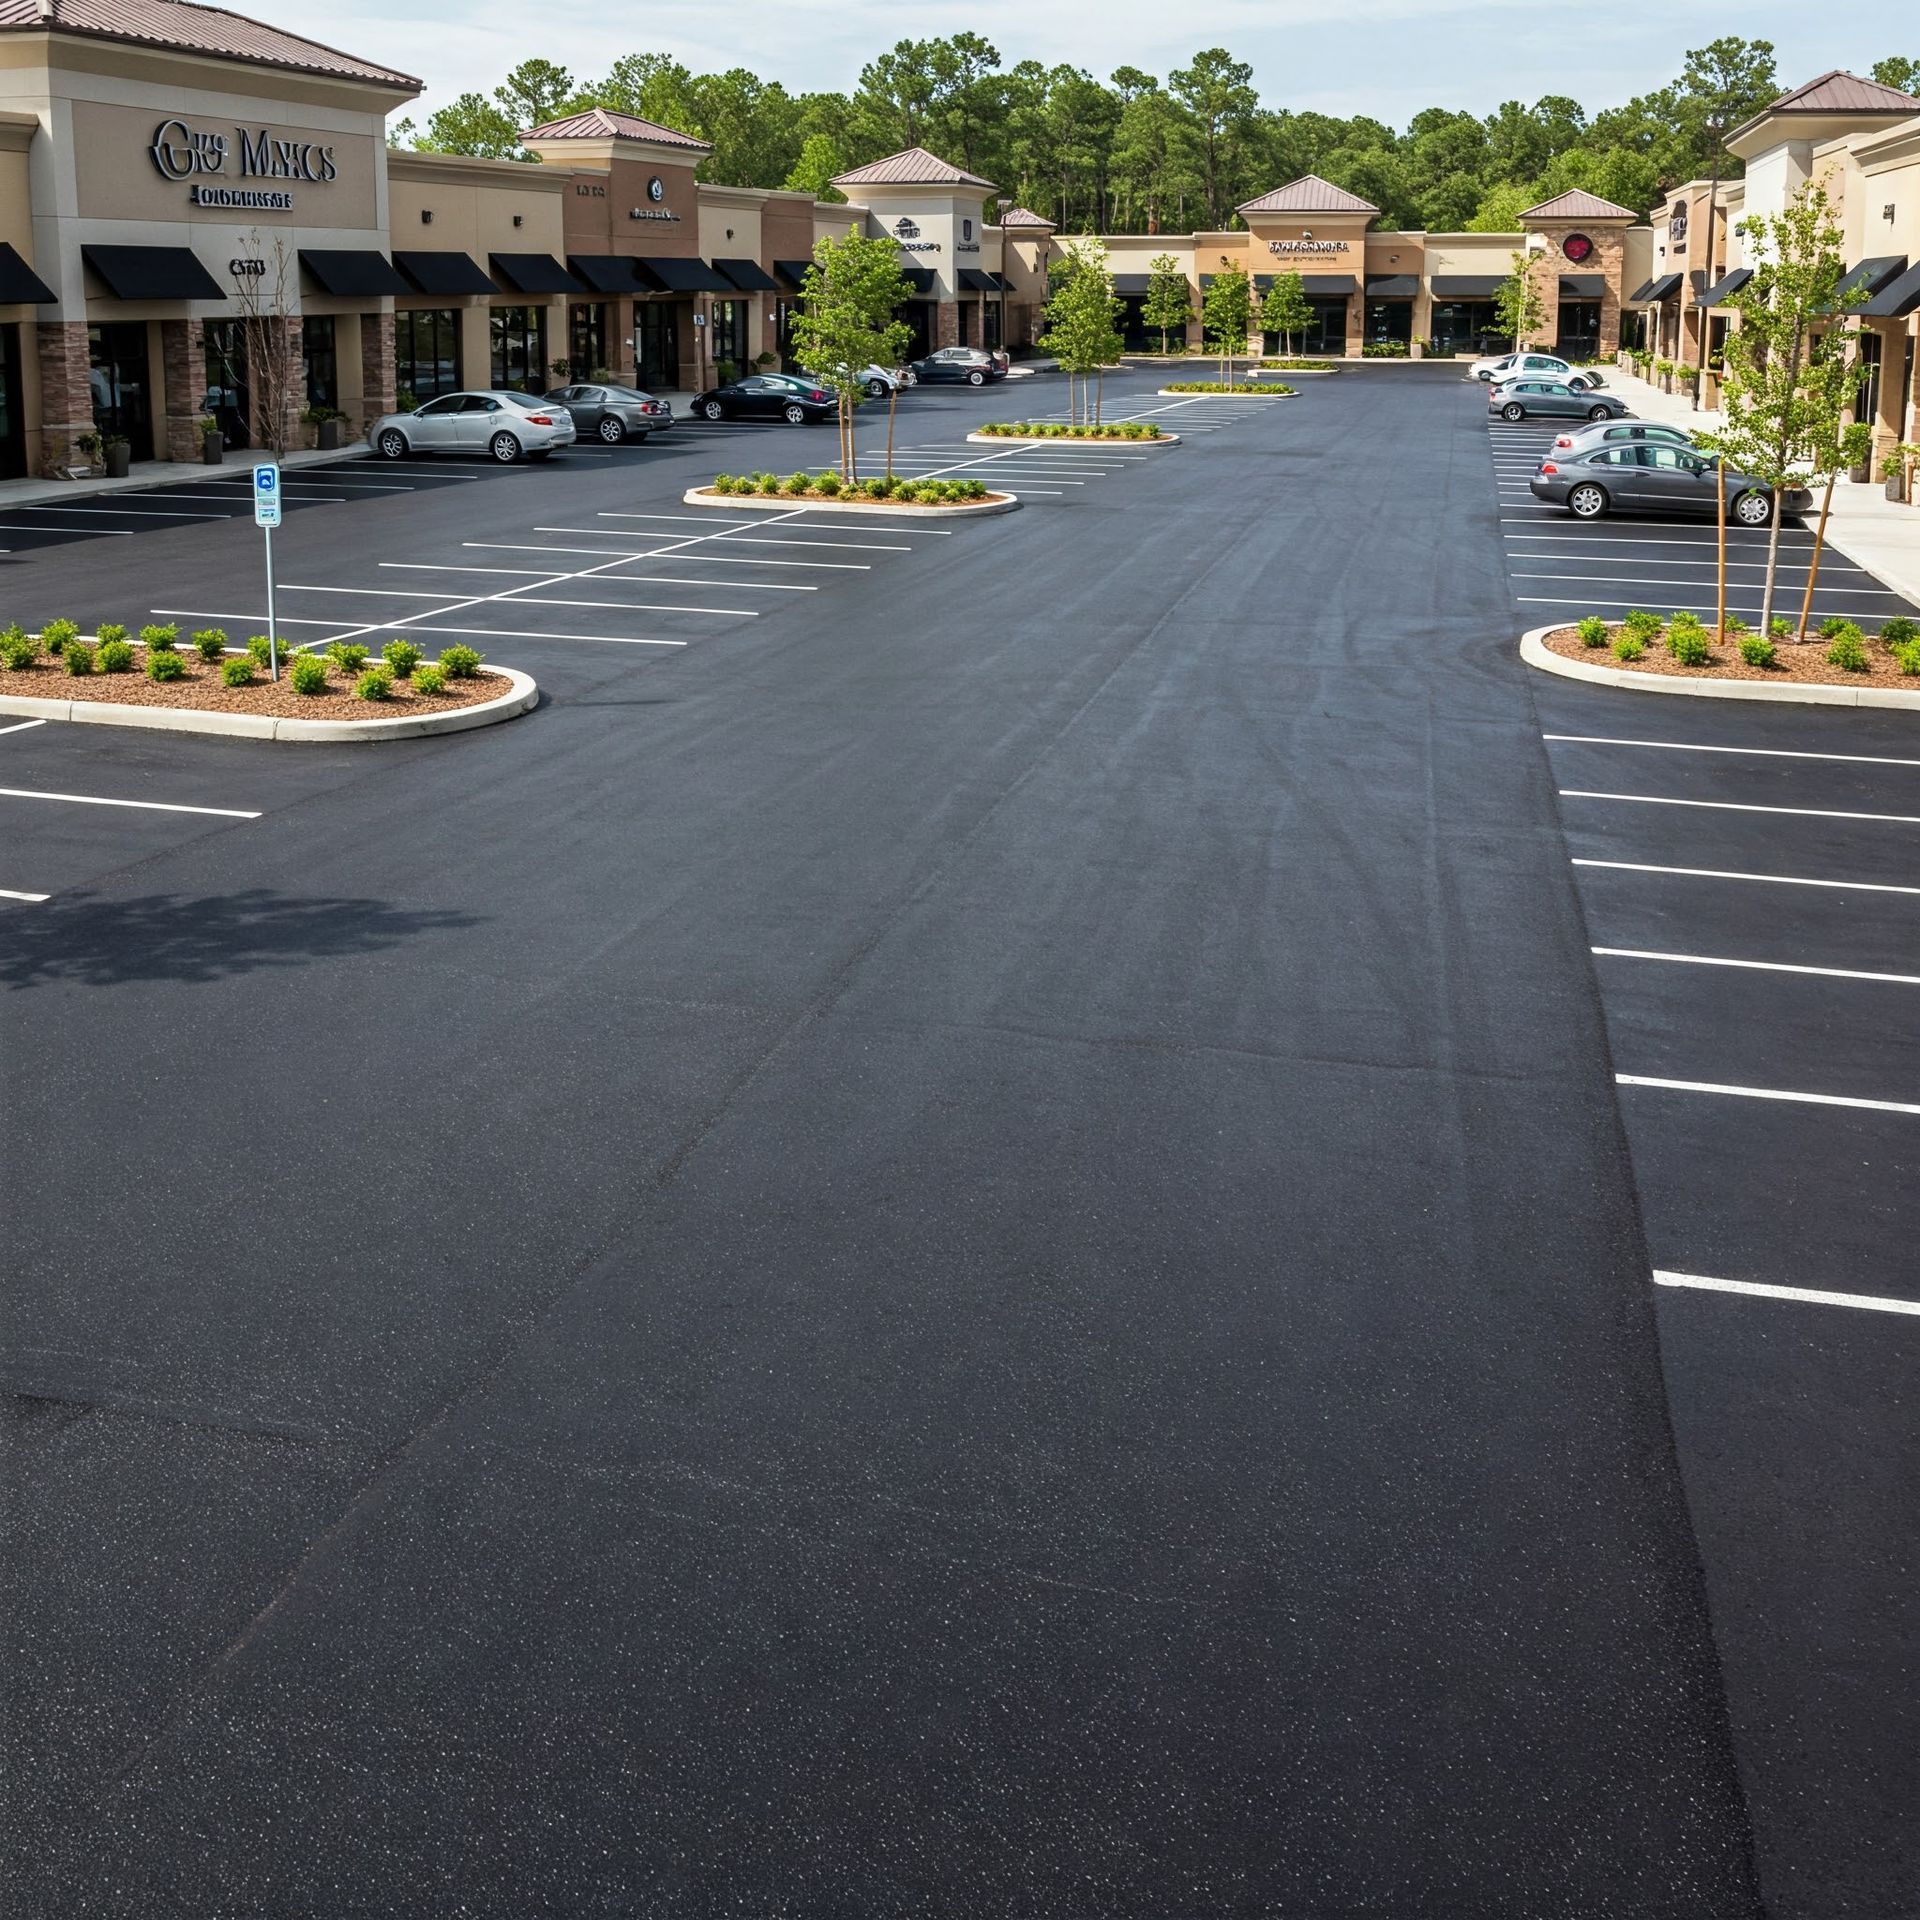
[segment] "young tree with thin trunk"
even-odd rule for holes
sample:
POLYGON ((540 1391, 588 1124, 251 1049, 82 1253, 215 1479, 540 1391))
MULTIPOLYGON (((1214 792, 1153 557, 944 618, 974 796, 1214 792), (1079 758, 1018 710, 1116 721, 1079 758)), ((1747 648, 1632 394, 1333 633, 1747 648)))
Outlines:
POLYGON ((1294 350, 1293 341, 1313 322, 1313 310, 1305 296, 1302 277, 1297 271, 1287 271, 1276 276, 1261 304, 1259 319, 1263 330, 1281 335, 1284 353, 1290 356, 1294 350))
POLYGON ((1168 335, 1177 326, 1183 333, 1190 320, 1192 308, 1190 286, 1184 271, 1174 256, 1163 253, 1150 260, 1148 288, 1141 312, 1142 323, 1160 331, 1163 357, 1169 352, 1168 335))
POLYGON ((792 353, 801 366, 835 388, 839 403, 840 465, 844 481, 856 480, 855 412, 865 390, 865 369, 871 364, 891 365, 903 356, 911 340, 910 328, 894 317, 895 309, 913 295, 900 271, 897 246, 892 239, 865 236, 855 230, 838 239, 821 238, 803 280, 801 306, 791 323, 792 353))
POLYGON ((1853 381, 1844 311, 1867 297, 1857 290, 1841 296, 1843 235, 1823 183, 1811 179, 1796 190, 1779 215, 1749 217, 1740 227, 1755 277, 1731 298, 1741 323, 1726 336, 1722 390, 1725 426, 1714 438, 1734 465, 1775 489, 1775 509, 1770 519, 1762 598, 1762 631, 1770 626, 1777 581, 1780 521, 1778 496, 1809 460, 1838 441, 1841 414, 1852 399, 1853 381))
MULTIPOLYGON (((1839 426, 1836 434, 1823 446, 1816 441, 1811 450, 1811 478, 1816 484, 1824 477, 1822 500, 1795 639, 1805 642, 1835 488, 1840 473, 1870 459, 1873 434, 1871 423, 1856 422, 1839 426)), ((1857 378, 1849 380, 1849 397, 1857 388, 1857 378)), ((1855 369, 1848 366, 1847 373, 1854 375, 1855 369)))
POLYGON ((1531 254, 1523 248, 1511 255, 1511 273, 1496 290, 1494 302, 1499 329, 1511 336, 1515 350, 1524 350, 1544 324, 1545 304, 1539 281, 1544 256, 1531 254))
POLYGON ((305 404, 306 361, 294 337, 299 322, 294 313, 294 251, 279 233, 266 242, 254 232, 240 243, 264 268, 263 272, 234 275, 232 299, 239 315, 245 362, 245 375, 254 418, 247 425, 263 450, 270 451, 277 462, 285 457, 293 425, 305 404))
POLYGON ((1090 415, 1085 389, 1087 377, 1118 361, 1123 343, 1115 325, 1118 303, 1114 298, 1103 246, 1089 237, 1068 244, 1046 309, 1047 328, 1038 345, 1056 359, 1069 380, 1069 418, 1076 424, 1090 415))
POLYGON ((1205 337, 1214 345, 1220 357, 1220 380, 1230 383, 1236 358, 1245 350, 1251 321, 1251 281, 1245 265, 1222 255, 1219 269, 1203 293, 1202 314, 1205 337))

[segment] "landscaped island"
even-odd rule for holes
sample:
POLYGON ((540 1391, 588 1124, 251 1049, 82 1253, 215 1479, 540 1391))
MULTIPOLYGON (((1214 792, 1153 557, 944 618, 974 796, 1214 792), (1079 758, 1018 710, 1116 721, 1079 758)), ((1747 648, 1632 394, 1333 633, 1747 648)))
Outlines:
POLYGON ((1738 615, 1728 615, 1724 633, 1718 635, 1697 615, 1683 611, 1666 617, 1638 609, 1617 622, 1594 616, 1542 634, 1539 642, 1552 654, 1653 676, 1844 685, 1884 680, 1920 690, 1920 623, 1902 615, 1887 618, 1871 638, 1858 623, 1836 615, 1823 620, 1805 642, 1796 638, 1796 622, 1778 615, 1767 635, 1754 630, 1738 615))
POLYGON ((1153 423, 1128 421, 1100 424, 1071 424, 1053 421, 1039 422, 987 422, 975 430, 976 436, 997 438, 1074 439, 1149 441, 1164 437, 1159 427, 1153 423))
POLYGON ((1194 381, 1172 382, 1159 391, 1163 393, 1180 395, 1199 394, 1227 394, 1266 397, 1288 397, 1295 394, 1296 389, 1277 381, 1248 379, 1229 381, 1194 381))
POLYGON ((987 502, 1010 501, 1011 496, 994 493, 979 479, 908 479, 890 474, 851 482, 832 469, 820 473, 796 472, 783 477, 767 472, 745 475, 718 474, 708 488, 693 490, 699 499, 755 497, 797 501, 835 501, 932 508, 978 506, 987 502))

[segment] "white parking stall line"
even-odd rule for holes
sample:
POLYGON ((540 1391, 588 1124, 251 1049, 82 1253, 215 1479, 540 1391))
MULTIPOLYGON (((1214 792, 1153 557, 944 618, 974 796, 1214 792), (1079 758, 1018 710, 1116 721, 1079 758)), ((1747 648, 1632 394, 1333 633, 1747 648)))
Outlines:
POLYGON ((84 795, 59 792, 0 787, 0 798, 27 800, 251 820, 261 818, 261 812, 254 810, 244 810, 84 795))
POLYGON ((1559 797, 1752 813, 1904 824, 1920 824, 1920 816, 1912 816, 1829 809, 1801 808, 1604 792, 1599 791, 1560 789, 1559 797))
POLYGON ((411 618, 404 622, 378 623, 359 631, 373 631, 404 624, 407 631, 433 635, 476 636, 497 639, 531 639, 563 640, 673 648, 683 648, 690 644, 687 640, 523 630, 508 630, 479 627, 420 624, 411 618))
POLYGON ((436 600, 458 599, 466 597, 457 589, 433 591, 402 590, 376 587, 364 588, 328 585, 309 585, 282 582, 277 589, 283 593, 296 592, 383 598, 410 598, 436 600))
POLYGON ((1673 751, 1699 752, 1753 757, 1784 758, 1844 763, 1920 767, 1920 759, 1885 756, 1761 748, 1757 747, 1554 733, 1543 733, 1542 738, 1547 741, 1673 751))
POLYGON ((1920 1115, 1920 1104, 1792 1090, 1782 1090, 1624 1074, 1615 1074, 1616 1084, 1629 1087, 1831 1107, 1920 1115))
MULTIPOLYGON (((58 527, 9 523, 0 523, 0 531, 15 532, 29 532, 49 536, 58 534, 58 527)), ((85 537, 131 536, 138 530, 129 528, 100 528, 74 529, 76 534, 85 537)))
MULTIPOLYGON (((597 517, 671 522, 677 524, 713 525, 710 516, 655 514, 631 511, 609 511, 600 512, 597 517)), ((791 526, 797 531, 865 532, 871 529, 856 523, 819 522, 806 517, 790 517, 779 522, 791 526)), ((928 537, 954 538, 954 530, 915 526, 912 530, 916 539, 928 537)), ((758 519, 737 521, 717 531, 749 532, 755 527, 767 523, 758 519)), ((835 509, 798 508, 795 513, 802 516, 812 511, 831 511, 835 509)), ((635 537, 657 537, 638 533, 635 537)))
MULTIPOLYGON (((153 607, 148 610, 151 614, 170 618, 243 623, 258 623, 263 632, 268 615, 263 611, 247 612, 219 611, 162 607, 153 607)), ((314 618, 303 618, 276 614, 276 627, 299 625, 318 627, 337 627, 340 621, 314 618)))
POLYGON ((1770 874, 1739 870, 1704 869, 1589 858, 1574 858, 1571 863, 1575 866, 1628 872, 1809 887, 1852 892, 1887 893, 1920 897, 1920 886, 1770 874))
MULTIPOLYGON (((619 552, 607 549, 588 549, 558 546, 545 543, 468 542, 461 543, 468 549, 481 550, 541 551, 568 554, 596 554, 607 560, 639 561, 668 556, 683 562, 709 562, 766 567, 791 567, 830 570, 873 571, 871 563, 840 563, 692 554, 666 548, 619 552)), ((616 533, 605 537, 619 537, 616 533)))
MULTIPOLYGON (((235 514, 243 513, 250 507, 251 493, 206 494, 187 492, 153 490, 140 495, 144 499, 192 500, 223 503, 232 507, 235 514)), ((346 503, 348 495, 301 495, 301 504, 346 503)))
POLYGON ((0 899, 32 904, 45 903, 52 897, 48 894, 22 891, 0 888, 0 899))
MULTIPOLYGON (((742 533, 731 542, 738 545, 777 545, 828 550, 861 550, 909 552, 914 550, 910 544, 901 542, 819 540, 771 537, 742 533)), ((571 527, 540 527, 534 531, 559 533, 606 534, 606 530, 571 527)), ((656 537, 642 534, 630 537, 656 537)))
MULTIPOLYGON (((1610 598, 1623 606, 1636 597, 1625 593, 1612 596, 1597 593, 1580 597, 1568 596, 1515 596, 1518 605, 1592 608, 1596 602, 1606 603, 1610 598)), ((1728 611, 1758 620, 1760 595, 1757 586, 1736 586, 1732 592, 1745 598, 1729 598, 1728 611)), ((1660 606, 1676 612, 1691 612, 1704 616, 1716 613, 1715 603, 1701 599, 1684 600, 1675 595, 1661 597, 1660 606)), ((1701 583, 1677 583, 1686 591, 1690 591, 1701 583)))
POLYGON ((0 726, 0 736, 43 726, 48 723, 43 719, 29 719, 5 726, 0 726))
MULTIPOLYGON (((1611 573, 1595 574, 1557 572, 1512 571, 1511 577, 1518 580, 1590 581, 1594 585, 1623 585, 1639 587, 1671 587, 1678 583, 1657 578, 1626 576, 1611 573)), ((1822 582, 1816 589, 1816 597, 1872 597, 1899 601, 1903 596, 1883 587, 1856 587, 1830 586, 1822 582)), ((1760 583, 1742 582, 1741 590, 1750 593, 1757 591, 1760 583)))
MULTIPOLYGON (((621 576, 620 584, 651 583, 699 587, 727 587, 730 591, 817 592, 820 588, 809 584, 744 581, 723 581, 672 576, 621 576)), ((550 570, 437 563, 405 563, 381 562, 385 568, 499 575, 545 580, 551 577, 550 570)))
POLYGON ((72 506, 27 505, 14 509, 39 513, 53 513, 99 517, 114 517, 196 519, 226 518, 226 515, 194 511, 160 510, 143 510, 133 505, 117 505, 113 508, 99 508, 72 506))
POLYGON ((759 610, 669 603, 607 602, 529 595, 514 601, 515 605, 605 609, 612 610, 669 611, 679 613, 753 618, 761 616, 759 610))
POLYGON ((1704 1290, 1808 1304, 1915 1315, 1920 1315, 1920 1301, 1766 1283, 1734 1280, 1656 1269, 1652 1276, 1655 1284, 1671 1288, 1704 1290))
MULTIPOLYGON (((1629 558, 1572 551, 1539 552, 1532 549, 1509 557, 1515 560, 1534 561, 1575 561, 1596 567, 1653 565, 1668 568, 1715 569, 1716 559, 1710 544, 1691 558, 1675 558, 1635 555, 1629 558)), ((1782 558, 1777 570, 1777 578, 1802 583, 1811 563, 1782 558)), ((1740 572, 1764 573, 1765 564, 1763 560, 1742 561, 1730 559, 1727 564, 1729 574, 1740 572)), ((1821 579, 1832 573, 1866 575, 1866 569, 1848 566, 1829 567, 1822 563, 1821 579)))
POLYGON ((1595 956, 1790 974, 1891 984, 1920 985, 1920 975, 1685 954, 1663 951, 1594 946, 1590 949, 1595 956))

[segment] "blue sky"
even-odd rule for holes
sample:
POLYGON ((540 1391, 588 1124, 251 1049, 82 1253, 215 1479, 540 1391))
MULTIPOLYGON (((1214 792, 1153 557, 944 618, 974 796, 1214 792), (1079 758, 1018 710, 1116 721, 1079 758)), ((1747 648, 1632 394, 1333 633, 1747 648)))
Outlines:
POLYGON ((468 88, 488 89, 509 66, 537 52, 585 78, 603 70, 623 52, 659 49, 702 69, 743 65, 796 89, 850 87, 862 62, 898 39, 974 30, 991 39, 1007 64, 1024 57, 1082 65, 1101 77, 1125 63, 1163 74, 1203 46, 1221 44, 1251 63, 1266 103, 1346 115, 1366 112, 1398 126, 1429 104, 1485 112, 1504 100, 1564 92, 1596 109, 1656 86, 1677 72, 1685 49, 1728 32, 1775 41, 1782 80, 1790 86, 1834 66, 1865 72, 1875 59, 1900 52, 1920 59, 1920 13, 1910 0, 1857 0, 1843 8, 1759 0, 1735 9, 1718 0, 1626 0, 1591 16, 1526 0, 1199 0, 1175 9, 1154 0, 1103 0, 1092 35, 1085 0, 983 0, 962 10, 901 0, 752 0, 727 7, 674 0, 628 11, 599 0, 458 0, 336 0, 317 10, 310 0, 227 0, 250 14, 421 76, 429 85, 422 112, 468 88))

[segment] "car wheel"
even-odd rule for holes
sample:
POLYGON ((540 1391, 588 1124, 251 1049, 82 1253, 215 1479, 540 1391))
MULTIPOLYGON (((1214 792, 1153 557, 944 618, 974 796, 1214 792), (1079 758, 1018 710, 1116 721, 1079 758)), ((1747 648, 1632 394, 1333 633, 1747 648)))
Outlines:
POLYGON ((1610 417, 1610 408, 1597 404, 1589 408, 1587 415, 1588 420, 1596 422, 1605 420, 1610 417))
POLYGON ((1772 504, 1766 495, 1751 490, 1739 495, 1732 504, 1731 515, 1740 525, 1750 528, 1761 528, 1768 525, 1772 517, 1772 504))
POLYGON ((985 385, 986 376, 983 370, 976 368, 969 372, 967 378, 970 385, 977 387, 985 385))
POLYGON ((623 423, 613 415, 602 416, 597 428, 598 437, 606 444, 617 445, 626 438, 626 429, 623 423))
POLYGON ((380 433, 376 446, 383 459, 399 460, 408 453, 408 443, 403 433, 397 429, 389 428, 380 433))
POLYGON ((699 410, 704 417, 711 421, 721 420, 724 416, 724 410, 722 404, 717 400, 708 400, 700 404, 699 410))
POLYGON ((521 456, 521 444, 511 431, 501 430, 494 435, 489 444, 489 452, 496 462, 504 464, 516 462, 521 456))
POLYGON ((1511 401, 1502 406, 1502 416, 1509 422, 1520 422, 1525 416, 1524 406, 1516 401, 1511 401))
POLYGON ((868 381, 866 387, 866 391, 869 396, 877 399, 886 397, 889 389, 886 383, 876 378, 868 381))
POLYGON ((1607 496, 1601 487, 1593 483, 1580 483, 1570 491, 1567 504, 1571 513, 1577 518, 1588 520, 1597 518, 1605 512, 1608 503, 1607 496))
POLYGON ((783 417, 790 424, 798 425, 806 422, 808 416, 805 408, 799 402, 789 402, 783 409, 783 417))

